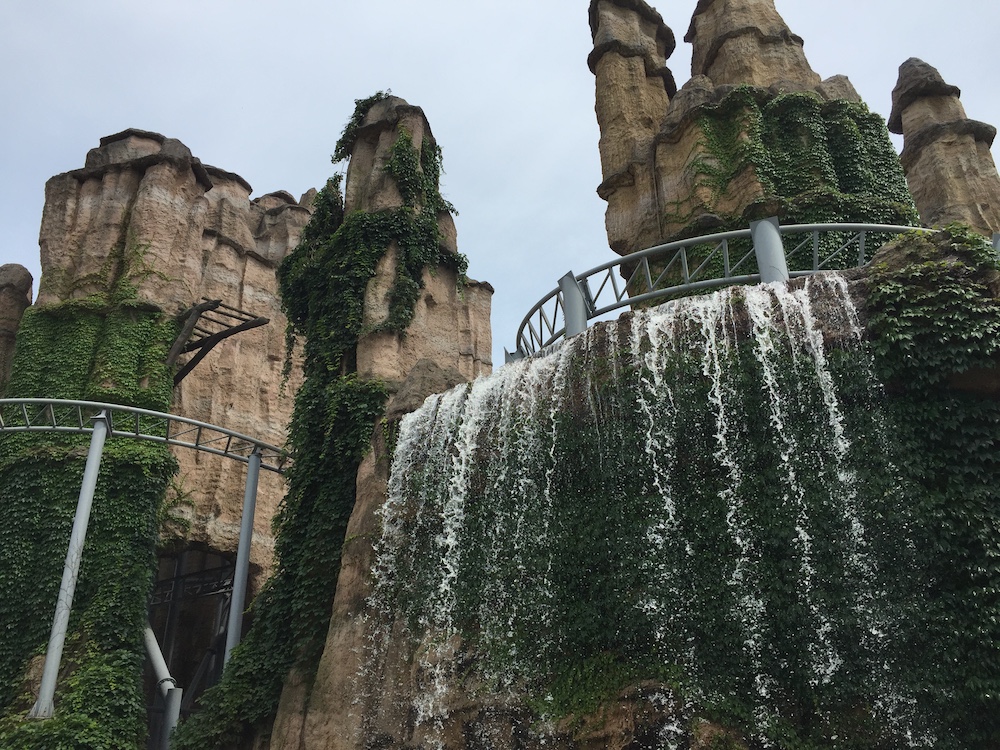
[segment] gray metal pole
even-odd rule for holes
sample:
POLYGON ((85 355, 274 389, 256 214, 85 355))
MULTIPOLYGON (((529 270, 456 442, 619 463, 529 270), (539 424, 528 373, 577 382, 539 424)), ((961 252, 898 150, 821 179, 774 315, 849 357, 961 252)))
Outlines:
POLYGON ((260 449, 256 447, 249 459, 238 546, 224 657, 224 664, 228 663, 232 649, 240 643, 242 619, 244 610, 249 568, 249 559, 253 528, 258 481, 261 462, 260 449))
POLYGON ((772 218, 751 222, 750 227, 752 239, 762 283, 779 282, 788 282, 789 274, 779 228, 779 222, 777 218, 772 218))
POLYGON ((566 324, 566 338, 584 332, 587 328, 588 313, 586 299, 573 273, 571 271, 559 279, 558 284, 563 296, 563 305, 566 324))
POLYGON ((992 237, 992 243, 994 250, 1000 253, 1000 233, 994 233, 992 237))
POLYGON ((110 428, 108 413, 103 410, 93 418, 92 435, 73 525, 44 664, 43 673, 38 697, 28 716, 32 718, 51 718, 54 712, 54 697, 64 643, 75 591, 104 444, 110 428))
POLYGON ((147 626, 144 631, 144 641, 152 670, 157 679, 157 686, 164 697, 164 715, 160 739, 158 746, 160 750, 169 750, 169 738, 179 722, 183 691, 176 684, 170 673, 154 633, 151 628, 147 626))

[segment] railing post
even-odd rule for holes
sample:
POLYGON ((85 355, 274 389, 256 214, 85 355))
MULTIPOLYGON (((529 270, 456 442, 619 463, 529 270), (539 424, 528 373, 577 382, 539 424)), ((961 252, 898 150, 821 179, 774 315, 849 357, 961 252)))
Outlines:
POLYGON ((261 461, 260 448, 256 446, 249 458, 236 562, 235 567, 224 658, 224 664, 228 663, 232 649, 240 643, 242 622, 249 571, 249 558, 253 529, 258 480, 261 461))
POLYGON ((29 718, 50 719, 54 712, 54 697, 64 643, 68 627, 96 485, 105 441, 110 430, 110 420, 106 411, 102 410, 93 420, 91 439, 65 563, 47 648, 38 698, 28 714, 29 718))
POLYGON ((762 283, 779 282, 785 282, 789 281, 789 275, 779 228, 779 222, 776 216, 772 218, 751 222, 750 227, 753 244, 762 283))
POLYGON ((565 319, 566 337, 574 336, 587 330, 588 308, 586 298, 573 273, 571 271, 559 279, 558 285, 563 296, 563 306, 565 319))
POLYGON ((169 670, 153 631, 148 625, 144 631, 144 641, 152 670, 157 680, 157 686, 164 697, 164 714, 160 738, 158 744, 158 750, 169 750, 169 742, 171 734, 179 722, 183 692, 176 684, 175 680, 170 675, 169 670))

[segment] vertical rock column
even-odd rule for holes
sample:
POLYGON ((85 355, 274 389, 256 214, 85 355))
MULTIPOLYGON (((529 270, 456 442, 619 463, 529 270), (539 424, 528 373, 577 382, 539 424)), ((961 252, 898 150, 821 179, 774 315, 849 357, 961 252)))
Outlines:
POLYGON ((610 246, 616 252, 624 255, 652 244, 661 235, 653 163, 653 143, 677 86, 665 62, 675 48, 675 37, 658 12, 641 0, 593 0, 590 7, 590 25, 595 48, 588 57, 589 67, 596 77, 596 113, 601 133, 600 146, 603 180, 597 191, 608 203, 606 223, 610 246))
MULTIPOLYGON (((392 240, 378 263, 374 277, 369 281, 364 295, 363 330, 357 342, 357 376, 384 381, 392 395, 381 427, 377 427, 357 474, 355 503, 346 532, 329 630, 312 686, 296 668, 285 683, 270 739, 272 750, 304 750, 316 748, 361 750, 372 738, 362 736, 362 723, 384 721, 391 729, 404 721, 398 714, 365 704, 361 683, 369 624, 366 600, 370 592, 375 541, 382 533, 377 512, 386 501, 391 453, 385 434, 402 414, 417 408, 426 396, 491 371, 489 314, 492 286, 468 279, 460 289, 457 271, 443 263, 425 269, 412 320, 403 332, 379 329, 389 316, 402 249, 392 240)), ((395 145, 408 136, 417 155, 437 150, 424 111, 394 96, 372 105, 358 131, 351 153, 345 188, 345 215, 413 210, 415 214, 425 207, 408 204, 389 168, 395 145)), ((456 232, 450 212, 441 209, 437 214, 440 248, 446 253, 457 253, 456 232)))
POLYGON ((724 84, 742 84, 766 88, 785 82, 795 91, 820 85, 820 78, 810 67, 803 50, 803 39, 792 32, 777 11, 773 0, 700 0, 684 40, 693 44, 692 76, 707 75, 716 86, 724 84))
MULTIPOLYGON (((357 350, 357 367, 360 377, 400 382, 420 359, 428 358, 442 366, 457 369, 468 381, 491 371, 491 334, 489 321, 492 286, 469 280, 461 290, 456 272, 443 266, 423 276, 423 288, 415 306, 413 319, 404 333, 377 329, 388 319, 392 291, 401 249, 393 241, 381 261, 365 293, 364 328, 368 331, 359 338, 357 350)), ((345 215, 355 211, 375 212, 402 208, 404 201, 396 182, 386 170, 394 144, 402 133, 408 134, 417 153, 421 153, 425 144, 434 145, 434 139, 423 111, 396 96, 373 105, 364 121, 351 156, 345 189, 345 215)), ((443 250, 457 255, 457 233, 451 213, 442 211, 436 216, 443 250)))
MULTIPOLYGON (((100 145, 88 153, 84 168, 58 175, 48 180, 40 236, 42 272, 37 303, 50 306, 103 293, 116 275, 124 278, 141 302, 171 318, 206 297, 269 319, 271 324, 223 340, 174 390, 173 413, 236 430, 276 445, 283 444, 296 390, 302 377, 294 367, 286 388, 282 389, 285 321, 277 291, 276 266, 295 245, 311 213, 308 196, 300 205, 286 193, 275 193, 250 201, 251 186, 238 175, 202 164, 182 142, 133 128, 101 139, 100 145)), ((226 556, 236 553, 246 470, 242 463, 177 448, 179 486, 191 502, 189 540, 226 556)), ((271 521, 285 490, 283 479, 269 471, 261 474, 251 556, 257 574, 269 571, 273 552, 271 521)))
POLYGON ((939 226, 958 221, 965 223, 985 234, 1000 231, 1000 179, 990 149, 997 132, 992 125, 969 119, 959 99, 960 88, 946 83, 935 67, 912 57, 900 66, 898 81, 892 95, 893 107, 889 122, 890 131, 905 136, 901 160, 908 183, 923 222, 930 226, 939 226))
POLYGON ((0 397, 2 397, 12 363, 17 329, 24 311, 31 303, 32 276, 24 267, 16 264, 0 265, 0 397))

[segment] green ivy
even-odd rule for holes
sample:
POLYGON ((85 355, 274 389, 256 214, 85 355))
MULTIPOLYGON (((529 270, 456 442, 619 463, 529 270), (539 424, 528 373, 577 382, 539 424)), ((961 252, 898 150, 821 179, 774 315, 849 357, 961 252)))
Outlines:
POLYGON ((334 163, 348 159, 352 152, 360 129, 365 118, 372 107, 379 102, 388 99, 391 95, 391 90, 377 92, 369 97, 355 100, 355 109, 336 144, 332 158, 334 163))
MULTIPOLYGON (((878 223, 898 225, 917 225, 918 216, 883 120, 861 103, 839 100, 823 102, 815 94, 802 92, 777 95, 749 86, 740 86, 725 96, 717 105, 706 107, 696 122, 701 131, 702 155, 692 164, 699 183, 710 190, 707 205, 673 207, 664 217, 669 225, 688 224, 668 240, 680 240, 705 234, 705 228, 693 220, 695 213, 715 212, 719 222, 712 232, 745 229, 749 221, 776 215, 783 224, 835 223, 878 223), (734 216, 716 209, 735 181, 750 169, 765 193, 734 216)), ((826 258, 850 238, 845 234, 830 234, 822 238, 821 257, 826 258)), ((731 255, 737 259, 753 249, 749 240, 730 242, 731 255)), ((803 253, 788 263, 791 271, 811 268, 811 253, 803 253)), ((707 246, 690 250, 689 264, 696 268, 713 248, 707 246)), ((852 248, 832 262, 846 268, 855 264, 852 248)), ((723 275, 722 259, 712 260, 706 278, 723 275)), ((871 249, 888 240, 889 236, 870 236, 871 249)), ((756 262, 752 256, 742 273, 757 273, 756 262)))
POLYGON ((987 241, 967 228, 953 225, 934 237, 915 235, 902 238, 884 262, 877 265, 869 282, 869 329, 880 375, 891 395, 888 405, 900 442, 900 468, 919 490, 912 499, 920 524, 915 542, 921 553, 922 606, 914 608, 909 646, 911 678, 920 689, 920 709, 940 719, 939 748, 980 748, 1000 746, 1000 581, 1000 405, 987 394, 955 390, 955 376, 979 368, 995 369, 1000 347, 1000 302, 987 286, 997 280, 998 259, 987 241))
MULTIPOLYGON (((341 547, 355 500, 355 477, 387 398, 385 384, 356 377, 356 353, 359 336, 376 330, 405 335, 427 271, 443 265, 465 275, 466 259, 443 248, 437 222, 439 213, 454 210, 440 195, 441 152, 428 137, 418 152, 409 133, 401 132, 392 148, 386 170, 399 187, 404 206, 379 212, 354 211, 345 215, 340 176, 332 178, 316 197, 314 213, 296 250, 284 260, 278 272, 283 307, 288 317, 288 356, 298 337, 303 339, 304 383, 298 392, 288 438, 296 460, 287 473, 288 493, 276 518, 276 571, 252 605, 253 627, 235 651, 219 685, 204 693, 200 712, 183 724, 175 736, 175 748, 194 750, 231 747, 264 730, 275 715, 285 679, 293 668, 310 684, 315 675, 329 623, 340 566, 341 547), (399 251, 387 318, 365 328, 364 293, 381 260, 393 242, 399 251)), ((360 101, 336 148, 334 160, 348 157, 360 126, 371 105, 387 97, 381 93, 360 101)))
MULTIPOLYGON (((176 463, 166 446, 110 437, 105 444, 56 697, 56 715, 49 721, 33 721, 23 718, 32 703, 23 683, 27 661, 45 651, 89 442, 86 437, 10 433, 0 438, 0 505, 5 510, 0 535, 0 748, 7 750, 136 750, 145 746, 146 704, 141 684, 144 655, 142 632, 146 622, 146 605, 154 574, 159 510, 176 463)), ((91 286, 100 290, 84 298, 27 310, 20 326, 12 375, 5 396, 95 400, 169 411, 173 375, 163 362, 178 330, 176 322, 140 303, 135 296, 138 277, 142 275, 142 249, 125 242, 116 251, 100 279, 90 279, 91 286)))

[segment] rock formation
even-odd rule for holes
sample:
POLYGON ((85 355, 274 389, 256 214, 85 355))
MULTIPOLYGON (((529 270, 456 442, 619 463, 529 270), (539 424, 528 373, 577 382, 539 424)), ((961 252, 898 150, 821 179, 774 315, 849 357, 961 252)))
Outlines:
POLYGON ((0 396, 2 396, 5 384, 10 372, 17 329, 25 309, 31 304, 32 276, 24 267, 16 264, 0 265, 0 396))
POLYGON ((594 0, 591 5, 591 28, 595 46, 588 62, 596 76, 597 115, 602 134, 601 147, 603 181, 597 192, 609 202, 606 217, 609 245, 623 255, 672 239, 726 229, 744 228, 749 220, 776 214, 784 221, 878 220, 904 224, 911 212, 902 177, 883 124, 865 109, 851 83, 841 75, 821 81, 804 56, 802 39, 792 33, 778 13, 772 0, 701 0, 685 39, 693 44, 692 77, 681 89, 653 85, 653 80, 673 82, 660 55, 672 51, 672 35, 655 11, 640 0, 594 0), (859 216, 858 198, 869 216, 859 216), (887 172, 888 179, 874 178, 879 170, 887 172))
MULTIPOLYGON (((454 273, 446 270, 425 277, 423 289, 405 335, 376 330, 388 315, 390 293, 399 259, 399 249, 394 242, 381 260, 365 297, 364 328, 372 332, 362 335, 358 345, 358 372, 361 377, 400 381, 420 359, 430 359, 444 367, 454 368, 469 380, 492 370, 489 316, 492 286, 470 280, 461 287, 454 273)), ((373 106, 365 119, 354 146, 348 170, 345 194, 345 214, 357 210, 372 212, 398 208, 405 204, 396 183, 386 170, 392 147, 401 132, 408 133, 418 154, 426 141, 433 143, 433 136, 422 110, 397 97, 390 97, 373 106)), ((457 253, 457 235, 452 215, 443 210, 437 215, 438 231, 448 252, 457 253)))
POLYGON ((911 58, 900 66, 899 77, 892 96, 893 107, 888 124, 891 131, 905 136, 901 160, 909 186, 923 221, 929 226, 939 226, 954 222, 963 222, 986 234, 1000 231, 1000 179, 990 149, 997 132, 995 127, 968 118, 960 101, 960 88, 946 83, 937 70, 919 59, 911 58))
POLYGON ((820 84, 820 78, 811 68, 804 55, 802 38, 792 33, 775 8, 774 0, 699 0, 685 40, 693 45, 692 76, 705 75, 717 85, 729 84, 758 86, 762 88, 787 85, 792 91, 814 88, 820 84))
MULTIPOLYGON (((393 392, 382 424, 395 425, 403 414, 418 407, 428 395, 491 372, 490 299, 493 291, 489 284, 468 280, 461 284, 456 272, 443 264, 425 271, 413 318, 404 333, 377 329, 387 317, 402 249, 393 240, 382 257, 365 293, 363 332, 357 343, 357 373, 360 378, 386 381, 393 392)), ((370 591, 374 541, 381 527, 377 512, 386 501, 391 452, 384 430, 376 430, 371 448, 358 470, 355 503, 346 534, 329 632, 313 685, 294 671, 284 689, 271 736, 271 748, 288 750, 318 747, 355 747, 362 720, 356 708, 356 680, 368 635, 366 599, 370 591)), ((394 96, 375 103, 363 120, 352 149, 345 190, 345 215, 358 211, 371 213, 397 210, 405 204, 401 189, 388 167, 394 145, 403 135, 410 138, 416 153, 433 153, 437 147, 423 111, 394 96)), ((437 213, 439 239, 446 253, 457 253, 456 231, 450 212, 443 210, 437 213)))
MULTIPOLYGON (((89 151, 84 167, 49 179, 40 235, 42 272, 37 304, 44 306, 81 298, 102 290, 116 274, 134 286, 139 299, 169 315, 181 315, 205 297, 271 320, 269 324, 223 340, 174 390, 174 413, 248 434, 275 445, 282 445, 299 377, 294 369, 286 387, 282 387, 285 320, 277 293, 276 266, 295 245, 310 214, 311 193, 300 203, 282 191, 250 201, 251 186, 237 175, 201 163, 182 142, 149 132, 132 129, 102 139, 99 147, 89 151)), ((177 448, 179 492, 192 502, 190 540, 222 554, 236 553, 246 468, 238 462, 177 448)), ((271 519, 284 492, 283 479, 269 472, 261 472, 252 556, 256 572, 268 571, 273 545, 271 519)))
POLYGON ((657 12, 641 0, 620 3, 609 0, 595 0, 590 6, 590 21, 594 44, 588 63, 597 80, 596 112, 601 132, 599 145, 604 179, 597 192, 609 203, 607 218, 609 239, 614 250, 623 254, 651 242, 659 235, 654 168, 652 157, 654 140, 659 130, 663 115, 677 87, 665 61, 675 49, 674 35, 657 12))

